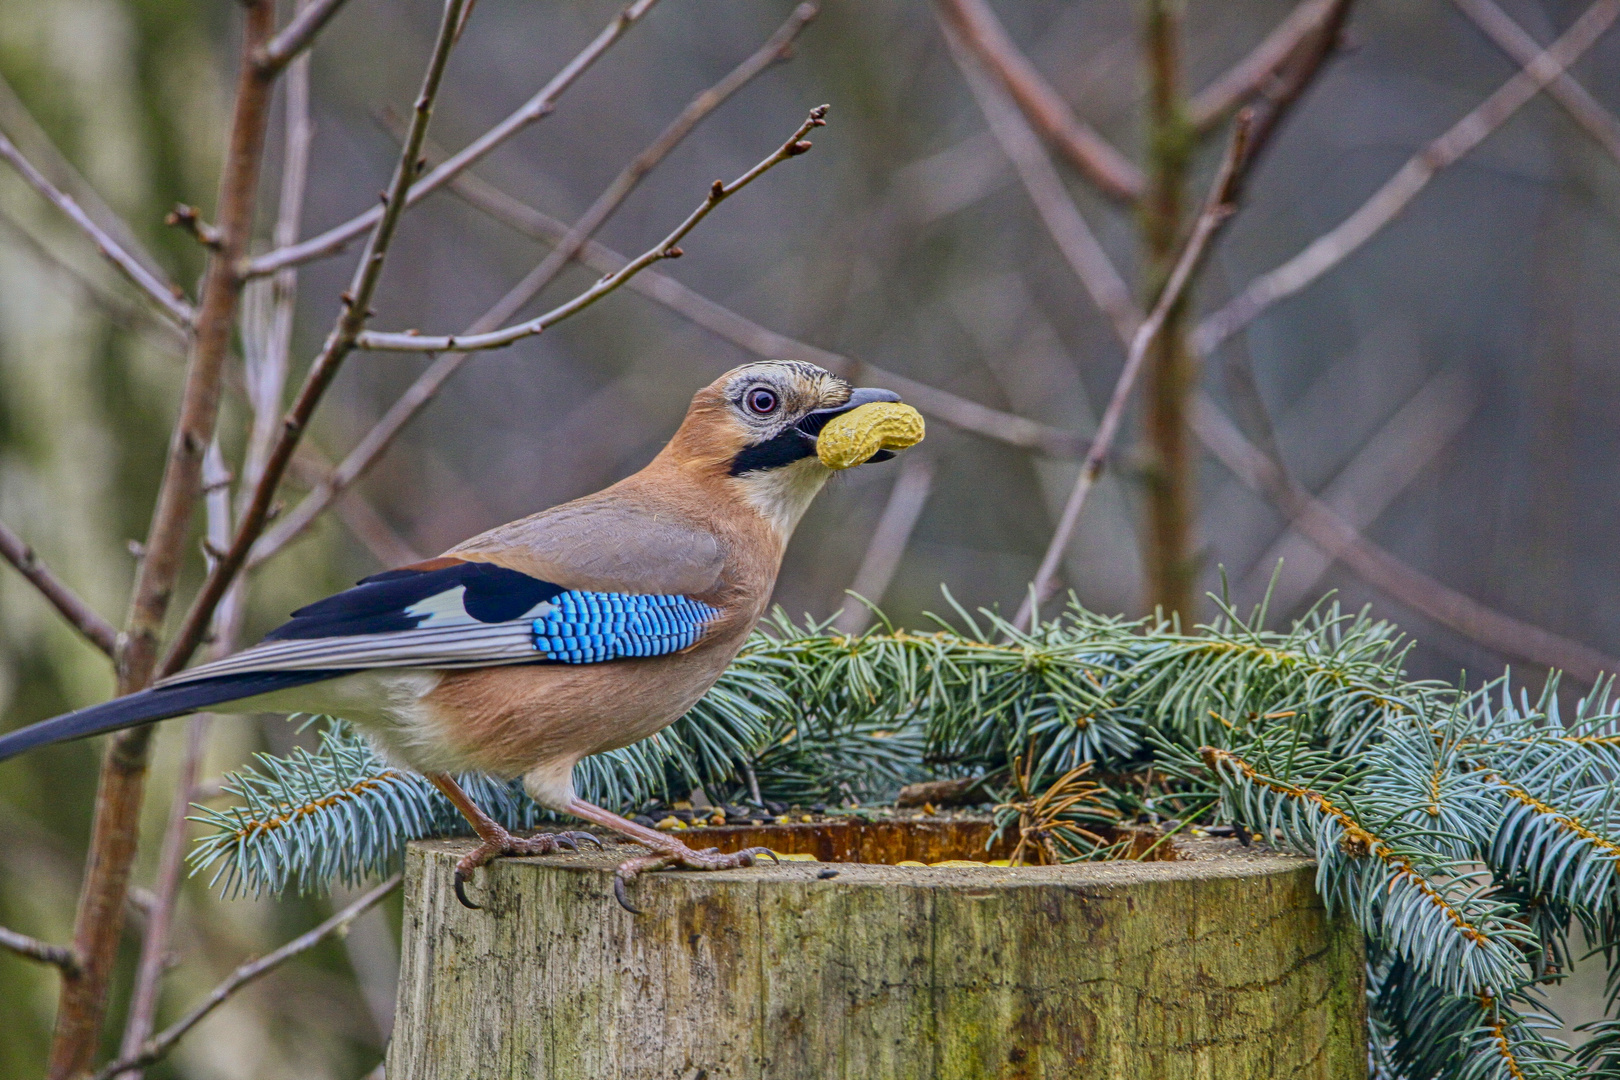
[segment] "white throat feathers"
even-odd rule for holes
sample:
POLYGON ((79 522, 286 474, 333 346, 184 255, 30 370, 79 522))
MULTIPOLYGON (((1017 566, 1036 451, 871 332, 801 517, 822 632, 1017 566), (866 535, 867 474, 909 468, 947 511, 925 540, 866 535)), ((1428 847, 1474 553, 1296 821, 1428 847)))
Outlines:
POLYGON ((730 478, 729 482, 739 486, 745 502, 769 522, 782 542, 786 543, 810 504, 833 473, 815 457, 811 456, 780 467, 749 472, 730 478))

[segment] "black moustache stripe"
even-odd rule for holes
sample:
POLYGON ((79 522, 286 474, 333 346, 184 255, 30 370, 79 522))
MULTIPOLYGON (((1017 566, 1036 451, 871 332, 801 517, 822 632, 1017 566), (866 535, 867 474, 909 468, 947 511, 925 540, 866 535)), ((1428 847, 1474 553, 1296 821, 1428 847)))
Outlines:
POLYGON ((745 448, 733 458, 728 471, 731 476, 739 476, 750 472, 768 470, 781 467, 814 455, 816 451, 815 440, 794 427, 789 427, 775 437, 745 448))

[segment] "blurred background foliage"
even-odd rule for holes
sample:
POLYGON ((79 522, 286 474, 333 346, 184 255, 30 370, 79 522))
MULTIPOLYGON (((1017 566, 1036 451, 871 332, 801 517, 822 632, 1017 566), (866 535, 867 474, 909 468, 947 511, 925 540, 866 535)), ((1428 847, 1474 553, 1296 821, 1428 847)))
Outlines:
MULTIPOLYGON (((1209 394, 1229 403, 1232 356, 1250 360, 1289 465, 1306 486, 1358 498, 1372 538, 1455 589, 1527 621, 1620 655, 1615 499, 1620 167, 1543 95, 1429 187, 1391 226, 1311 288, 1269 311, 1202 372, 1209 394)), ((834 107, 812 155, 776 171, 719 210, 662 270, 769 328, 1086 437, 1115 378, 1124 352, 1052 244, 964 86, 928 5, 890 0, 829 0, 796 52, 718 110, 648 178, 598 236, 616 250, 639 252, 689 211, 713 179, 738 175, 821 101, 834 107)), ((244 640, 253 640, 295 608, 408 552, 430 554, 491 525, 594 490, 644 464, 678 423, 693 389, 749 356, 627 290, 550 333, 470 360, 359 487, 348 515, 332 516, 256 575, 244 640)), ((79 233, 7 169, 0 169, 0 515, 104 615, 120 622, 133 570, 130 539, 144 535, 181 377, 181 355, 79 233)), ((232 5, 183 0, 0 0, 0 130, 72 191, 97 193, 180 282, 193 283, 203 264, 195 241, 161 222, 177 201, 212 210, 239 14, 232 5)), ((1270 148, 1193 301, 1204 312, 1341 220, 1410 156, 1513 74, 1514 65, 1448 2, 1366 0, 1355 7, 1345 44, 1270 148)), ((665 0, 563 99, 556 115, 505 145, 475 171, 516 198, 570 221, 687 100, 758 46, 792 9, 789 0, 665 0)), ((921 516, 881 602, 900 624, 920 625, 946 582, 964 606, 1017 606, 1077 469, 932 422, 927 449, 935 468, 921 516)), ((390 1024, 395 930, 385 911, 237 997, 152 1076, 354 1078, 374 1065, 390 1024)), ((313 50, 315 139, 305 235, 371 206, 397 154, 390 117, 410 102, 439 12, 433 0, 352 0, 313 50)), ((1505 661, 1360 582, 1291 535, 1273 507, 1207 459, 1200 474, 1199 591, 1218 589, 1223 566, 1239 609, 1258 600, 1281 554, 1278 619, 1301 611, 1330 587, 1414 633, 1413 676, 1495 675, 1505 661)), ((54 942, 69 939, 100 746, 59 746, 0 766, 0 922, 54 942)), ((458 330, 506 291, 545 251, 445 192, 405 217, 373 326, 458 330)), ((611 0, 482 0, 452 63, 431 137, 458 148, 530 95, 615 13, 611 0)), ((1022 0, 997 5, 1011 35, 1081 114, 1137 161, 1142 153, 1141 7, 1127 0, 1022 0)), ((15 573, 0 573, 0 701, 6 729, 105 698, 109 668, 15 573)), ((789 552, 775 599, 796 615, 831 616, 855 577, 897 474, 879 467, 840 477, 814 505, 789 552)), ((163 1016, 169 1018, 234 966, 324 917, 337 899, 215 902, 193 881, 181 906, 163 1016)), ((1062 577, 1092 611, 1143 614, 1140 457, 1126 443, 1082 519, 1062 577)), ((427 361, 372 352, 352 359, 319 415, 312 441, 329 458, 348 451, 427 361)), ((1188 0, 1185 83, 1197 89, 1243 54, 1291 10, 1288 0, 1188 0)), ((0 953, 0 1077, 39 1075, 55 1002, 55 973, 0 953)), ((315 354, 353 255, 306 268, 294 340, 295 366, 315 354)), ((207 777, 293 743, 287 723, 230 718, 214 725, 207 777)), ((1138 276, 1136 222, 1069 175, 1075 199, 1128 279, 1138 276)), ((138 883, 150 880, 181 742, 181 724, 159 734, 138 883)), ((1620 104, 1620 35, 1609 35, 1573 69, 1599 101, 1620 104)), ((1503 6, 1542 43, 1564 30, 1585 6, 1570 0, 1510 0, 1503 6)), ((246 414, 229 396, 220 430, 234 461, 246 414)), ((280 142, 273 124, 261 214, 268 232, 280 142)), ((593 277, 575 265, 545 295, 561 300, 593 277)))

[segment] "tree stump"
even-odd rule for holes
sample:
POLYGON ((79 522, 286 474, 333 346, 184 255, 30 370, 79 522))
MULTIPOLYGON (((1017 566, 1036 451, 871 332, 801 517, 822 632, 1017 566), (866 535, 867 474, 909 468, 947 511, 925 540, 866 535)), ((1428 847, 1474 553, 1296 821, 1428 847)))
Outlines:
MULTIPOLYGON (((387 1065, 388 1080, 626 1080, 1054 1078, 1364 1078, 1367 1073, 1361 936, 1346 919, 1328 919, 1313 887, 1313 862, 1219 840, 1178 843, 1176 861, 1099 863, 1053 867, 914 867, 846 862, 790 862, 722 873, 657 873, 639 879, 631 895, 645 913, 634 917, 611 898, 612 867, 635 850, 498 861, 468 886, 481 911, 463 909, 452 892, 452 868, 466 841, 413 843, 408 854, 402 971, 396 1025, 387 1065)), ((947 828, 879 836, 872 828, 768 827, 696 830, 684 835, 729 849, 759 842, 821 856, 984 857, 983 842, 952 852, 947 828)))

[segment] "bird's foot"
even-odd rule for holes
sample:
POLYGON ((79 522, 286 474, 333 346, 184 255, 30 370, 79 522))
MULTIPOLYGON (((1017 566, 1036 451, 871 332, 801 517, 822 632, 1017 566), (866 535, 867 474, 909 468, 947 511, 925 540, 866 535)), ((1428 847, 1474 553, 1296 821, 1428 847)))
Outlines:
POLYGON ((527 837, 518 837, 497 826, 493 830, 485 829, 478 847, 457 862, 454 872, 454 891, 461 904, 470 909, 479 910, 481 906, 473 903, 465 896, 464 885, 476 869, 501 856, 529 856, 549 854, 562 850, 576 850, 580 842, 595 844, 599 850, 603 847, 601 840, 591 833, 579 831, 556 833, 542 833, 527 837))
POLYGON ((643 913, 628 901, 626 886, 643 872, 669 868, 709 871, 752 866, 760 856, 767 856, 774 862, 779 862, 775 853, 764 847, 754 847, 731 853, 722 854, 715 848, 695 850, 670 837, 667 845, 651 854, 631 859, 621 864, 616 871, 614 882, 615 897, 622 907, 634 914, 643 913))

